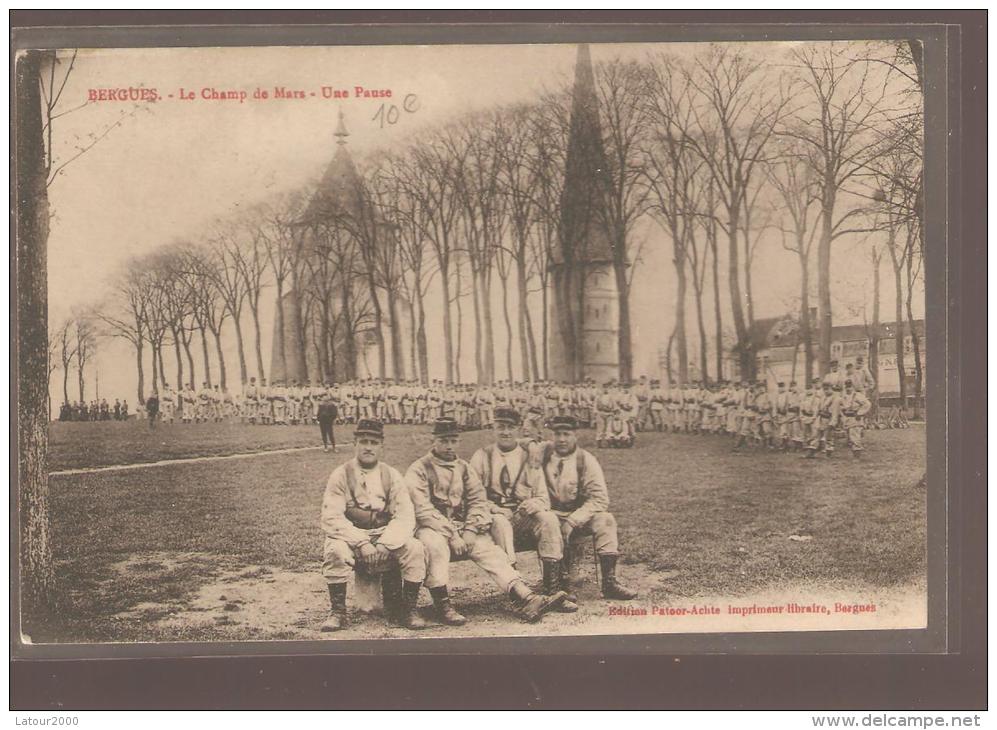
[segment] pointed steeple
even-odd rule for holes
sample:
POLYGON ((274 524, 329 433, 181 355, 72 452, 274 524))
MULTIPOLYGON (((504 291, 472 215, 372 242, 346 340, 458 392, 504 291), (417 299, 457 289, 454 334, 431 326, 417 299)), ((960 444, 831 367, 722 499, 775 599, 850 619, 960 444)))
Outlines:
POLYGON ((333 136, 337 137, 337 145, 342 146, 346 144, 346 139, 349 135, 345 125, 344 115, 342 110, 340 107, 338 114, 338 124, 333 136))

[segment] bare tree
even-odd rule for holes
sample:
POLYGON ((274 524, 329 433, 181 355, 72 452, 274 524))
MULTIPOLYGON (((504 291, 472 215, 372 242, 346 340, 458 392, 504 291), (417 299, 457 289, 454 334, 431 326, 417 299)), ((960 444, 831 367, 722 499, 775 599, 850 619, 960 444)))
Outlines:
POLYGON ((762 64, 749 58, 741 49, 727 45, 711 45, 709 51, 683 71, 696 94, 691 104, 691 124, 686 137, 704 161, 715 183, 716 195, 725 215, 718 221, 727 235, 728 283, 742 376, 753 377, 756 366, 752 343, 749 337, 750 317, 745 315, 741 285, 742 278, 739 234, 744 207, 754 178, 769 155, 768 147, 777 125, 787 112, 790 97, 780 81, 767 74, 762 64))
POLYGON ((241 317, 247 297, 247 289, 244 277, 240 274, 237 262, 241 255, 238 233, 225 226, 219 226, 218 230, 207 243, 207 249, 214 260, 214 265, 205 268, 206 274, 210 277, 231 317, 235 331, 240 370, 240 384, 244 387, 248 379, 244 342, 241 323, 241 317))
POLYGON ((783 146, 780 157, 767 166, 768 180, 777 193, 789 220, 780 224, 783 248, 796 254, 800 269, 800 303, 799 324, 800 340, 804 348, 805 368, 805 381, 808 387, 814 375, 813 368, 814 359, 810 299, 810 264, 813 245, 820 227, 820 190, 812 167, 806 157, 806 150, 797 143, 790 143, 783 146))
POLYGON ((618 303, 618 343, 620 363, 620 379, 627 383, 633 378, 633 355, 630 304, 630 265, 635 258, 631 234, 635 224, 649 209, 652 203, 645 177, 645 159, 644 151, 650 120, 645 100, 649 91, 647 68, 634 61, 614 60, 597 66, 595 76, 610 182, 610 188, 605 212, 607 227, 612 233, 613 268, 616 282, 618 303))
POLYGON ((94 318, 90 312, 82 310, 78 310, 73 316, 73 333, 75 340, 74 351, 79 399, 80 403, 85 402, 85 375, 87 365, 91 363, 96 356, 97 342, 97 329, 94 318))
POLYGON ((872 130, 887 120, 885 102, 890 86, 882 76, 872 73, 872 65, 867 60, 853 59, 847 43, 824 43, 806 45, 794 51, 794 58, 800 69, 801 95, 803 102, 779 132, 805 146, 807 160, 814 171, 820 199, 821 223, 817 254, 819 337, 819 368, 821 376, 827 372, 830 358, 832 320, 830 267, 833 241, 843 235, 869 229, 852 227, 851 220, 866 213, 862 205, 850 205, 843 214, 838 212, 839 196, 849 183, 869 171, 869 162, 884 153, 872 130))
MULTIPOLYGON (((67 318, 60 325, 53 338, 53 343, 56 348, 55 353, 50 352, 50 360, 53 354, 58 354, 58 364, 62 371, 63 377, 62 383, 63 393, 63 403, 69 403, 68 388, 69 371, 76 353, 76 342, 74 336, 74 322, 73 318, 67 318)), ((52 366, 50 361, 50 370, 52 366)))
POLYGON ((127 262, 112 287, 110 300, 97 309, 97 315, 102 321, 111 335, 119 337, 131 343, 135 350, 137 381, 137 403, 144 404, 144 348, 148 326, 149 310, 151 295, 151 277, 144 268, 142 259, 133 259, 127 262))

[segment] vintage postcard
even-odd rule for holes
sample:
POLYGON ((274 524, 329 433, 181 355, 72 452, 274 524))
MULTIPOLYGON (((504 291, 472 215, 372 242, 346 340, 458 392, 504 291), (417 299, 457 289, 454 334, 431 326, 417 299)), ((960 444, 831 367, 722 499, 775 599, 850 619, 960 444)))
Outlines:
POLYGON ((17 58, 18 284, 36 307, 21 306, 21 348, 36 351, 33 387, 20 387, 20 632, 24 645, 503 638, 925 629, 928 621, 929 493, 926 425, 928 362, 925 241, 933 208, 924 204, 926 55, 921 40, 878 39, 56 49, 20 52, 17 58))

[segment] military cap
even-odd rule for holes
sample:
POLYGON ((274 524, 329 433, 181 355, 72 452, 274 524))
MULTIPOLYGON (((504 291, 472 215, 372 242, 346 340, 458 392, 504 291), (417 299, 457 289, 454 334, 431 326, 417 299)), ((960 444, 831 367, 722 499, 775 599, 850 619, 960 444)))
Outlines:
POLYGON ((850 379, 846 379, 844 383, 845 387, 849 387, 853 386, 853 381, 850 379))
POLYGON ((372 436, 383 439, 384 435, 384 427, 382 422, 372 419, 362 419, 358 422, 354 433, 355 437, 364 436, 372 436))
POLYGON ((518 411, 510 408, 497 408, 495 411, 494 419, 496 423, 502 423, 519 426, 520 422, 520 417, 518 411))
POLYGON ((561 416, 556 416, 549 421, 548 428, 555 431, 560 430, 577 430, 577 423, 574 417, 567 415, 559 415, 561 416))
POLYGON ((783 387, 787 384, 784 381, 780 381, 777 383, 778 387, 783 387))
POLYGON ((433 437, 452 436, 459 435, 459 427, 455 419, 448 417, 443 417, 435 419, 432 433, 433 437))

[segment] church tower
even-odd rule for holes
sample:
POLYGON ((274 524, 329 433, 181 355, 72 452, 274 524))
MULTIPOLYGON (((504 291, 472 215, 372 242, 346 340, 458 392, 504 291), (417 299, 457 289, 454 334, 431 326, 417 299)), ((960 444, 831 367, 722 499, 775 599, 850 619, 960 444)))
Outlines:
POLYGON ((558 243, 552 253, 551 273, 554 286, 553 305, 551 309, 551 378, 574 383, 589 378, 601 383, 619 377, 618 306, 616 281, 613 267, 612 238, 608 225, 607 207, 611 184, 601 130, 593 70, 588 44, 578 46, 566 158, 564 187, 562 192, 558 243))

